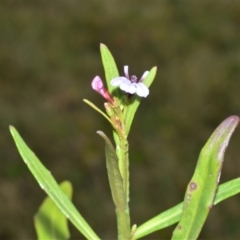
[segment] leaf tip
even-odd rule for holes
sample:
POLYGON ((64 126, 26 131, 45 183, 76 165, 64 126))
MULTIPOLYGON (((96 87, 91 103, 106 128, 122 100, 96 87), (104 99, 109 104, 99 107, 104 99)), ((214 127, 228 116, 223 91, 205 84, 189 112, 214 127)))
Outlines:
POLYGON ((235 115, 232 115, 223 121, 215 131, 214 137, 214 141, 217 141, 222 135, 223 139, 222 142, 219 147, 218 152, 218 160, 222 161, 224 157, 224 154, 229 142, 231 137, 237 126, 239 122, 239 117, 235 115))
POLYGON ((111 143, 107 136, 103 133, 105 132, 103 132, 99 130, 98 129, 97 134, 103 138, 106 142, 111 143))
POLYGON ((13 134, 15 129, 14 126, 10 125, 9 124, 9 129, 11 133, 12 134, 13 134))
POLYGON ((239 117, 237 115, 233 115, 229 117, 225 120, 226 122, 227 123, 237 125, 239 122, 239 117))
POLYGON ((156 76, 157 70, 157 66, 154 66, 152 69, 152 70, 156 76))
POLYGON ((103 132, 99 130, 95 132, 97 133, 97 134, 101 136, 103 135, 103 132))
POLYGON ((101 43, 100 44, 100 48, 107 48, 107 46, 105 44, 101 43))
POLYGON ((235 129, 237 126, 239 122, 239 117, 235 115, 233 115, 227 118, 220 124, 218 128, 219 130, 220 131, 224 131, 222 132, 226 131, 230 132, 232 134, 235 129))

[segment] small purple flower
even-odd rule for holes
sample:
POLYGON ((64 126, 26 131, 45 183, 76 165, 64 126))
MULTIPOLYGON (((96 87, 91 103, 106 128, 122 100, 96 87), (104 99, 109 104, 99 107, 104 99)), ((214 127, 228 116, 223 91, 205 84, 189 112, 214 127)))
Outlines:
POLYGON ((128 70, 128 66, 124 66, 124 69, 125 77, 123 76, 117 77, 111 80, 110 84, 113 86, 119 86, 121 90, 122 90, 128 93, 132 94, 136 93, 138 96, 143 97, 147 97, 149 93, 149 89, 147 87, 143 82, 143 81, 146 77, 148 75, 149 71, 145 71, 140 80, 138 81, 136 76, 134 75, 130 77, 129 74, 128 70))
POLYGON ((91 85, 94 90, 96 91, 101 95, 109 102, 112 104, 114 103, 114 101, 108 90, 106 89, 101 78, 98 76, 96 76, 92 81, 91 85))

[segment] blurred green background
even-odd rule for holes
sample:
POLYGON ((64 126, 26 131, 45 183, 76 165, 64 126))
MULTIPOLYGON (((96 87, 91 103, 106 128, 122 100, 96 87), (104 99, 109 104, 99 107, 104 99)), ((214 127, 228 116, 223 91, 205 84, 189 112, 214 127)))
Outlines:
MULTIPOLYGON (((0 0, 0 239, 36 239, 32 221, 34 215, 45 196, 21 159, 11 138, 8 128, 9 123, 14 125, 31 148, 51 171, 59 182, 68 179, 74 184, 74 202, 84 217, 103 239, 115 239, 116 231, 115 212, 111 197, 107 180, 104 153, 104 144, 101 138, 95 134, 97 130, 102 130, 111 136, 111 131, 107 121, 81 101, 87 98, 103 109, 104 99, 90 88, 91 81, 96 74, 104 77, 99 50, 99 43, 105 43, 114 55, 120 72, 123 73, 123 65, 129 65, 131 74, 139 76, 144 72, 157 64, 158 70, 157 76, 151 88, 149 97, 143 100, 135 119, 129 139, 130 143, 131 197, 131 215, 132 223, 140 224, 148 219, 182 201, 186 186, 193 173, 200 150, 218 124, 227 117, 234 114, 240 115, 240 1, 221 0, 217 1, 172 1, 68 0, 49 1, 23 0, 0 0)), ((213 208, 200 236, 203 239, 240 239, 240 195, 228 200, 213 208)), ((238 177, 240 172, 240 132, 237 128, 226 153, 221 182, 238 177)), ((174 227, 152 234, 144 239, 170 239, 174 227)), ((71 226, 72 239, 82 239, 81 235, 71 226)))

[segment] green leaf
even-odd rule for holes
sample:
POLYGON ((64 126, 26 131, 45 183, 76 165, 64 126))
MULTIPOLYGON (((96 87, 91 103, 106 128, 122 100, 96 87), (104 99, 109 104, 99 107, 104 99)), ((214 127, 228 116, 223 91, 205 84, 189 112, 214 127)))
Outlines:
POLYGON ((175 229, 173 233, 172 239, 176 240, 183 239, 187 239, 189 240, 197 238, 212 207, 219 181, 221 172, 222 165, 224 158, 224 154, 229 142, 232 135, 237 125, 238 125, 239 119, 237 116, 232 116, 224 120, 213 133, 203 148, 200 154, 196 169, 192 178, 188 185, 186 192, 184 201, 183 212, 179 223, 175 229))
MULTIPOLYGON (((126 133, 128 136, 130 129, 134 116, 139 105, 141 100, 141 98, 135 94, 130 99, 129 104, 125 107, 124 111, 126 128, 126 133)), ((144 84, 148 87, 150 87, 156 75, 157 69, 157 67, 153 67, 150 71, 146 78, 144 80, 144 84)))
POLYGON ((111 142, 103 132, 99 131, 96 132, 105 140, 105 150, 107 166, 108 179, 109 179, 110 186, 113 200, 117 208, 120 209, 124 210, 125 206, 125 198, 123 186, 123 180, 120 173, 118 165, 118 159, 114 148, 111 142))
POLYGON ((90 106, 95 110, 100 113, 103 117, 109 121, 111 125, 113 124, 110 118, 102 111, 94 104, 88 100, 87 99, 83 99, 84 102, 90 106))
POLYGON ((63 213, 73 224, 87 239, 99 239, 99 238, 80 214, 75 207, 68 197, 61 189, 51 174, 44 166, 32 151, 28 147, 14 127, 10 126, 10 130, 15 142, 19 152, 24 161, 35 178, 41 187, 55 203, 63 213))
POLYGON ((102 60, 103 65, 105 73, 106 80, 108 88, 111 94, 115 88, 116 87, 114 87, 110 85, 110 81, 114 78, 118 77, 119 75, 119 73, 114 59, 111 53, 105 44, 100 44, 100 49, 102 60))
MULTIPOLYGON (((139 226, 136 231, 133 239, 138 239, 154 232, 170 226, 177 223, 180 220, 183 209, 183 202, 179 204, 178 204, 170 209, 167 210, 163 212, 144 223, 139 226)), ((240 178, 239 178, 232 180, 220 185, 219 185, 214 202, 214 206, 215 205, 226 199, 239 193, 240 193, 240 178)))
POLYGON ((214 201, 214 205, 215 205, 221 202, 226 199, 231 197, 239 193, 240 193, 240 178, 236 178, 236 179, 231 180, 223 184, 219 185, 214 201))
MULTIPOLYGON (((46 197, 44 201, 40 207, 38 211, 34 217, 34 223, 38 238, 39 239, 50 239, 65 240, 70 238, 70 234, 68 228, 67 220, 66 216, 62 213, 53 201, 48 197, 46 197)), ((70 182, 68 181, 64 181, 64 182, 60 184, 60 186, 64 193, 71 199, 72 195, 72 186, 70 182)))
POLYGON ((124 192, 123 181, 118 165, 118 158, 116 154, 115 150, 111 142, 108 138, 103 132, 99 131, 96 132, 105 140, 105 150, 107 165, 108 178, 109 180, 112 196, 114 202, 116 207, 117 220, 118 226, 118 239, 129 239, 130 235, 130 220, 127 201, 126 203, 125 199, 125 195, 124 192))

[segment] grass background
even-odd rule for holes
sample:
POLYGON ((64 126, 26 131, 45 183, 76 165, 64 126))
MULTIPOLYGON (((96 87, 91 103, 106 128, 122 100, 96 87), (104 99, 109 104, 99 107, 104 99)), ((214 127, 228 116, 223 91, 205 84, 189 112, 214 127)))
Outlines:
MULTIPOLYGON (((33 216, 45 196, 20 158, 11 138, 8 128, 9 123, 14 125, 32 149, 49 169, 59 182, 68 179, 74 184, 74 202, 82 214, 103 239, 116 239, 116 227, 115 214, 107 180, 103 146, 103 141, 96 134, 96 130, 102 130, 110 136, 111 132, 107 122, 99 115, 82 102, 82 98, 87 98, 103 108, 103 99, 89 87, 92 79, 97 75, 104 76, 99 50, 99 43, 105 43, 114 55, 120 72, 123 73, 123 65, 130 65, 130 73, 140 76, 144 72, 157 64, 158 70, 157 77, 151 88, 149 97, 143 100, 137 114, 130 134, 131 208, 132 223, 140 224, 153 216, 182 201, 186 186, 193 173, 200 150, 212 132, 222 120, 231 115, 240 115, 240 1, 219 0, 201 1, 148 1, 134 0, 130 1, 110 0, 53 0, 49 1, 27 0, 0 0, 0 239, 37 239, 33 227, 33 216)), ((240 239, 240 195, 228 200, 213 208, 200 236, 203 239, 240 239)), ((223 182, 239 176, 240 166, 240 133, 237 129, 227 150, 221 180, 223 182)), ((170 239, 174 227, 152 234, 144 239, 170 239)), ((81 235, 72 227, 72 239, 82 239, 81 235)))

